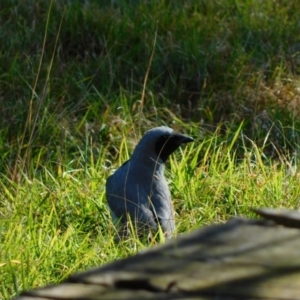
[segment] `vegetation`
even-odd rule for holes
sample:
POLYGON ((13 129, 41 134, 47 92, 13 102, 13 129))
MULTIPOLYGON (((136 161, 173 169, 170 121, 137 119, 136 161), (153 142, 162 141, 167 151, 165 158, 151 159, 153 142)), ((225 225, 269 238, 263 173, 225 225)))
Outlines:
POLYGON ((149 245, 133 237, 119 244, 114 244, 114 232, 105 198, 105 180, 119 165, 127 159, 144 131, 152 127, 165 124, 193 136, 197 140, 171 157, 166 170, 177 214, 177 233, 187 232, 205 225, 223 222, 236 215, 251 215, 249 207, 283 207, 296 209, 299 205, 299 173, 297 167, 299 147, 299 53, 300 49, 298 13, 300 9, 300 2, 280 0, 150 1, 135 0, 125 1, 73 0, 32 1, 0 0, 0 98, 1 104, 0 133, 0 299, 9 299, 23 290, 61 281, 72 273, 134 254, 149 245))

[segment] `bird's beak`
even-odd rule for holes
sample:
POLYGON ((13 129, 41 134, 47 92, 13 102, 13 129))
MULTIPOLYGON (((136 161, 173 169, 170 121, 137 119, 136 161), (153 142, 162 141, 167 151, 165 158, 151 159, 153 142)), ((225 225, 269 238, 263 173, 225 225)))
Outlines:
POLYGON ((194 140, 194 139, 188 136, 184 135, 180 135, 180 136, 179 140, 180 144, 185 144, 191 142, 195 141, 194 140))

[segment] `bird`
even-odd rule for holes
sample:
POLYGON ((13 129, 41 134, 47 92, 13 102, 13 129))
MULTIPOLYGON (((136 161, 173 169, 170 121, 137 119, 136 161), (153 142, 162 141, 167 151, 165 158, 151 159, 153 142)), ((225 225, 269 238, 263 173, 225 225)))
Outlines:
POLYGON ((182 145, 194 141, 192 137, 177 132, 166 126, 160 126, 148 130, 137 144, 129 160, 125 162, 111 175, 106 179, 106 196, 111 215, 113 222, 118 228, 117 240, 123 239, 130 234, 130 224, 132 224, 137 231, 139 236, 144 236, 158 231, 159 225, 167 239, 171 238, 175 230, 174 211, 170 191, 164 173, 165 164, 169 156, 178 148, 182 145))

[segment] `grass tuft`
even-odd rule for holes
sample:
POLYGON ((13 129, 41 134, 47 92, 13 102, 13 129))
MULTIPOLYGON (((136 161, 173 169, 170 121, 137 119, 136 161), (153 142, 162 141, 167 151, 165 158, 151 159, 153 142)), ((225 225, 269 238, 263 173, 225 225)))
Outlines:
POLYGON ((195 142, 177 151, 168 161, 166 171, 176 212, 177 235, 210 224, 224 222, 236 215, 252 216, 249 207, 282 207, 295 209, 299 207, 299 59, 299 1, 218 0, 214 1, 110 1, 88 0, 84 1, 0 0, 0 99, 2 104, 0 110, 0 299, 10 299, 22 291, 51 283, 57 283, 75 272, 132 255, 146 248, 165 242, 160 231, 149 243, 139 240, 134 234, 118 244, 114 242, 115 229, 110 217, 105 197, 105 181, 110 174, 129 158, 136 144, 146 130, 159 125, 168 125, 195 138, 195 142))

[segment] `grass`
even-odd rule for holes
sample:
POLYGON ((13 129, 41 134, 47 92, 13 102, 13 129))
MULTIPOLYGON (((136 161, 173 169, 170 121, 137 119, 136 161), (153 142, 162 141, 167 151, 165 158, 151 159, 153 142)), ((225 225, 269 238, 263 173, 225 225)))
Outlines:
POLYGON ((297 209, 299 205, 299 103, 299 62, 298 13, 300 5, 297 1, 224 1, 133 1, 25 1, 2 0, 0 6, 0 97, 1 101, 0 140, 0 299, 9 299, 24 290, 59 282, 75 272, 126 257, 152 245, 147 245, 133 237, 117 245, 114 242, 114 230, 105 199, 105 180, 118 166, 128 159, 140 137, 149 128, 164 124, 195 137, 195 142, 177 151, 169 160, 166 171, 176 211, 177 232, 181 233, 214 223, 221 223, 236 215, 253 216, 248 207, 281 207, 297 209))

